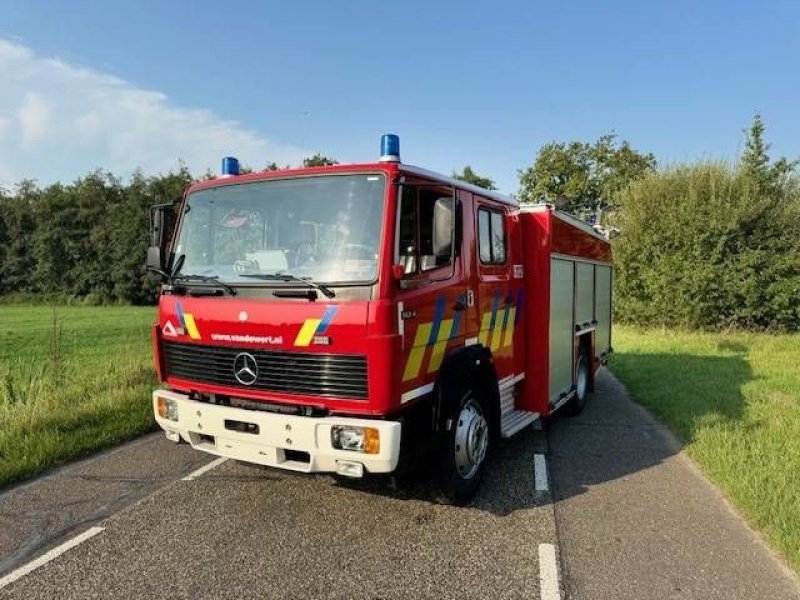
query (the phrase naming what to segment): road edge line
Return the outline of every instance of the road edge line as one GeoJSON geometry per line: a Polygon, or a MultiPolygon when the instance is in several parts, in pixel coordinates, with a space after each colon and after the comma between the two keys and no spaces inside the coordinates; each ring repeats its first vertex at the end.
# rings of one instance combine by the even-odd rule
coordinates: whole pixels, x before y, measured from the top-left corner
{"type": "Polygon", "coordinates": [[[0,579],[0,590],[48,563],[74,547],[104,531],[104,527],[94,526],[54,548],[37,558],[12,571],[0,579]]]}

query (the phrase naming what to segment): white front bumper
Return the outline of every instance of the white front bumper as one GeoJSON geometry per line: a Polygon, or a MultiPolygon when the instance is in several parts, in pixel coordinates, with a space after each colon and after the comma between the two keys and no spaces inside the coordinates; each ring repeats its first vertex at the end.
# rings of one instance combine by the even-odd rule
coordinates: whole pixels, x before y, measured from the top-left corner
{"type": "Polygon", "coordinates": [[[306,417],[250,410],[195,401],[184,394],[157,389],[153,394],[153,405],[156,421],[167,434],[178,435],[196,449],[217,455],[253,463],[302,472],[340,472],[339,463],[360,463],[367,472],[382,473],[394,471],[398,463],[400,448],[401,426],[399,422],[369,419],[337,417],[306,417]],[[376,455],[333,448],[331,441],[331,429],[335,424],[377,428],[380,436],[380,449],[376,455]],[[178,408],[178,421],[173,421],[159,417],[157,406],[158,396],[176,401],[178,408]],[[231,421],[253,424],[259,429],[257,433],[231,430],[231,421]],[[295,454],[290,451],[308,453],[308,460],[295,454]]]}

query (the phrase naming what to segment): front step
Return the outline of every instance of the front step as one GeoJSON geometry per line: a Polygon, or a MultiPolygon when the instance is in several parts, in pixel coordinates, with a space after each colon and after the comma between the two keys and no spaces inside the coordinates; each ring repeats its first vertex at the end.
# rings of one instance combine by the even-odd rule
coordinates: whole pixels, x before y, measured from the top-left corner
{"type": "Polygon", "coordinates": [[[502,414],[501,423],[501,434],[503,438],[509,438],[538,419],[540,415],[536,412],[517,410],[510,410],[502,414]]]}

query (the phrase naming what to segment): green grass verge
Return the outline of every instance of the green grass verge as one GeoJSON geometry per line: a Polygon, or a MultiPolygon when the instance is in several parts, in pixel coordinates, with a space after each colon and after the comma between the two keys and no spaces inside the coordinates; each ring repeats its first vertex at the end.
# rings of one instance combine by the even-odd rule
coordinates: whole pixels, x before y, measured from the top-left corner
{"type": "Polygon", "coordinates": [[[627,387],[636,399],[664,422],[684,444],[687,452],[740,510],[748,521],[785,555],[796,570],[800,571],[800,335],[777,335],[741,333],[717,334],[643,330],[630,327],[616,327],[614,341],[615,354],[610,368],[627,387]]]}
{"type": "Polygon", "coordinates": [[[0,487],[31,476],[53,466],[151,430],[154,426],[150,405],[150,393],[156,383],[152,365],[149,325],[154,321],[154,308],[126,307],[76,307],[0,306],[0,487]]]}

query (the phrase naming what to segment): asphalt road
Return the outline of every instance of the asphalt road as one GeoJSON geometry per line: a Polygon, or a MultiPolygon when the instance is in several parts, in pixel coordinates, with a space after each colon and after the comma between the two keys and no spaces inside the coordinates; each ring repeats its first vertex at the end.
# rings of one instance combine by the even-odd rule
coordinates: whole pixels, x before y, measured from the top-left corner
{"type": "Polygon", "coordinates": [[[601,374],[593,401],[578,419],[555,419],[548,428],[549,454],[557,529],[563,566],[563,580],[568,599],[612,598],[617,599],[658,598],[798,600],[800,591],[797,578],[772,554],[682,452],[676,440],[642,408],[629,400],[623,386],[607,373],[601,374]]]}
{"type": "Polygon", "coordinates": [[[397,489],[388,478],[344,484],[328,476],[305,476],[225,462],[187,482],[181,479],[209,461],[209,457],[151,435],[0,495],[0,598],[8,598],[520,598],[608,598],[800,598],[798,583],[731,510],[647,414],[631,403],[613,379],[606,374],[599,380],[597,397],[584,416],[551,422],[546,435],[530,429],[503,443],[492,458],[482,491],[471,507],[457,508],[440,504],[432,482],[425,478],[397,489]],[[2,578],[88,530],[91,537],[5,586],[2,578]],[[535,454],[548,451],[550,478],[554,493],[536,490],[548,479],[534,472],[535,454]],[[547,548],[554,549],[563,576],[560,585],[546,569],[547,548]]]}

